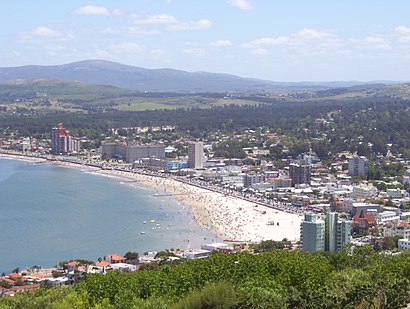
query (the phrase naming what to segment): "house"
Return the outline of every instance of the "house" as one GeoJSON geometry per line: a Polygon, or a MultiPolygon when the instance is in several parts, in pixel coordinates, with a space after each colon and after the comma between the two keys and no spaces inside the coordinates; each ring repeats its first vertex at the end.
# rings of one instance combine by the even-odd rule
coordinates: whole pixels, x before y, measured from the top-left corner
{"type": "Polygon", "coordinates": [[[15,282],[19,280],[24,281],[22,280],[26,278],[23,278],[20,274],[16,273],[11,273],[13,274],[9,274],[8,277],[10,279],[15,282]]]}
{"type": "Polygon", "coordinates": [[[223,243],[213,243],[209,244],[203,245],[202,244],[201,249],[210,251],[229,252],[233,252],[234,250],[235,249],[231,246],[227,244],[223,243]]]}
{"type": "Polygon", "coordinates": [[[112,269],[115,270],[128,271],[132,272],[137,270],[137,266],[132,264],[122,263],[115,263],[111,264],[112,269]]]}
{"type": "Polygon", "coordinates": [[[204,258],[209,257],[209,256],[211,253],[212,252],[208,250],[198,249],[197,250],[193,250],[185,251],[183,255],[183,257],[188,258],[186,259],[191,259],[204,258]]]}
{"type": "Polygon", "coordinates": [[[80,266],[80,262],[76,261],[71,261],[65,264],[65,265],[67,269],[68,272],[77,271],[79,266],[80,266]]]}
{"type": "Polygon", "coordinates": [[[41,284],[39,283],[35,283],[37,284],[31,284],[22,286],[18,286],[10,288],[9,291],[13,291],[17,293],[25,291],[30,291],[34,290],[38,288],[40,288],[41,284]]]}
{"type": "Polygon", "coordinates": [[[399,239],[398,242],[398,248],[401,250],[405,250],[410,249],[410,239],[399,239]]]}
{"type": "Polygon", "coordinates": [[[112,269],[109,262],[103,261],[98,261],[93,265],[89,265],[87,271],[87,273],[100,273],[105,274],[107,271],[108,270],[112,269]]]}
{"type": "Polygon", "coordinates": [[[363,209],[362,209],[360,213],[361,214],[358,214],[354,215],[352,225],[352,233],[357,235],[362,236],[369,234],[369,230],[375,227],[377,222],[374,216],[369,214],[365,213],[363,209]]]}
{"type": "Polygon", "coordinates": [[[118,263],[126,263],[126,258],[118,254],[110,254],[112,255],[107,255],[104,257],[104,261],[111,263],[109,264],[118,263]]]}

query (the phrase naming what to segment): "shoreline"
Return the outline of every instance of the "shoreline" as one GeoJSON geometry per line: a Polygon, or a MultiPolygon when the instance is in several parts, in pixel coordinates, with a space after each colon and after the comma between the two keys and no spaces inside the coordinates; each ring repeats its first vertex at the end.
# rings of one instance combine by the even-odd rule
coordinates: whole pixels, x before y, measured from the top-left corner
{"type": "Polygon", "coordinates": [[[100,167],[87,165],[80,162],[68,162],[54,157],[53,160],[43,157],[25,156],[21,154],[5,153],[0,153],[0,158],[16,159],[33,162],[48,163],[58,166],[70,168],[85,169],[102,176],[116,177],[134,182],[138,185],[152,189],[160,189],[164,194],[157,193],[164,196],[169,195],[179,202],[189,207],[194,218],[200,226],[209,229],[220,239],[230,242],[259,242],[263,240],[280,240],[286,238],[292,241],[299,240],[300,223],[303,216],[271,208],[256,202],[247,200],[191,184],[169,177],[156,176],[114,169],[104,169],[100,167]]]}

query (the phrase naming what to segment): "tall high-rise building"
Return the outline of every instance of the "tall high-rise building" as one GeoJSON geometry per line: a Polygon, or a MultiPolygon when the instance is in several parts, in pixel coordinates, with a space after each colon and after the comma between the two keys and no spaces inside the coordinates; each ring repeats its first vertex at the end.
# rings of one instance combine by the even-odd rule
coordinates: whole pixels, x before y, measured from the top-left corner
{"type": "Polygon", "coordinates": [[[355,156],[351,158],[350,157],[348,164],[348,172],[349,176],[356,176],[367,177],[368,171],[368,160],[366,157],[360,156],[355,156]]]}
{"type": "Polygon", "coordinates": [[[305,251],[342,251],[346,245],[351,242],[351,222],[348,220],[340,220],[337,213],[331,212],[327,212],[323,220],[323,216],[310,213],[305,214],[305,218],[301,225],[301,239],[302,249],[305,251]]]}
{"type": "Polygon", "coordinates": [[[294,185],[301,184],[310,184],[311,178],[311,166],[307,164],[290,163],[289,168],[289,176],[292,180],[292,184],[294,185]]]}
{"type": "Polygon", "coordinates": [[[188,146],[188,164],[189,168],[194,168],[194,169],[203,167],[203,142],[191,142],[188,146]]]}
{"type": "Polygon", "coordinates": [[[51,150],[53,154],[57,154],[61,153],[63,154],[75,152],[79,152],[81,149],[81,144],[80,140],[71,136],[69,131],[65,129],[62,123],[59,123],[57,126],[51,129],[51,150]]]}
{"type": "Polygon", "coordinates": [[[311,213],[306,213],[304,219],[301,224],[301,246],[304,251],[309,251],[313,252],[318,251],[325,251],[325,221],[321,219],[318,215],[311,213]]]}

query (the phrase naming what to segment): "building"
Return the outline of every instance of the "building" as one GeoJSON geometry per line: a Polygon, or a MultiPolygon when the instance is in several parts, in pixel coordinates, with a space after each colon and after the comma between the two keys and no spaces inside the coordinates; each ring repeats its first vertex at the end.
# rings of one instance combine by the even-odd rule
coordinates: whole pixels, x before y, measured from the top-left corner
{"type": "Polygon", "coordinates": [[[310,213],[305,214],[305,218],[301,225],[301,236],[302,250],[307,251],[342,251],[347,244],[351,242],[351,222],[348,220],[340,220],[337,213],[333,212],[328,212],[323,220],[321,215],[310,213]]]}
{"type": "Polygon", "coordinates": [[[348,175],[351,176],[359,176],[365,178],[367,178],[368,170],[368,159],[362,156],[355,156],[351,158],[350,157],[348,164],[348,175]]]}
{"type": "Polygon", "coordinates": [[[192,250],[186,251],[183,253],[183,257],[187,259],[191,259],[206,258],[210,256],[211,252],[212,251],[201,249],[195,249],[197,250],[192,250]]]}
{"type": "Polygon", "coordinates": [[[114,158],[124,160],[128,163],[132,163],[138,160],[146,158],[150,158],[165,159],[165,145],[159,144],[140,145],[138,144],[126,144],[118,142],[113,143],[102,143],[102,154],[103,158],[110,159],[114,158]]]}
{"type": "Polygon", "coordinates": [[[244,176],[244,187],[248,188],[253,187],[257,184],[262,184],[265,182],[266,178],[264,174],[257,173],[253,172],[251,172],[245,175],[244,176]]]}
{"type": "Polygon", "coordinates": [[[166,170],[169,171],[173,171],[188,168],[188,163],[187,161],[175,160],[167,160],[166,163],[166,170]]]}
{"type": "Polygon", "coordinates": [[[203,168],[203,142],[191,142],[188,146],[188,164],[189,168],[195,169],[199,168],[203,168]]]}
{"type": "Polygon", "coordinates": [[[78,152],[81,150],[81,144],[80,140],[71,136],[69,131],[64,128],[62,122],[57,125],[58,126],[51,129],[51,152],[54,154],[65,154],[69,153],[78,152]]]}
{"type": "Polygon", "coordinates": [[[410,249],[410,239],[399,239],[398,242],[398,248],[401,250],[405,250],[410,249]]]}
{"type": "Polygon", "coordinates": [[[111,264],[120,263],[126,263],[127,259],[124,257],[118,254],[112,254],[110,255],[106,255],[103,260],[111,264]]]}
{"type": "Polygon", "coordinates": [[[315,252],[316,251],[325,251],[325,221],[321,219],[318,215],[311,213],[306,213],[304,220],[301,224],[301,246],[302,250],[307,251],[315,252]]]}
{"type": "Polygon", "coordinates": [[[338,213],[334,212],[327,212],[325,219],[325,251],[332,251],[330,252],[338,251],[342,251],[346,244],[350,243],[351,239],[351,221],[347,220],[339,220],[338,213]]]}
{"type": "Polygon", "coordinates": [[[361,185],[356,185],[352,187],[352,192],[350,196],[352,198],[358,200],[365,200],[370,198],[376,196],[377,192],[377,188],[372,185],[368,185],[360,184],[361,185]]]}
{"type": "Polygon", "coordinates": [[[370,214],[367,214],[363,208],[360,213],[356,213],[353,218],[352,228],[352,232],[357,235],[359,236],[363,236],[369,234],[370,229],[373,229],[376,225],[377,224],[376,220],[374,216],[370,214]]]}
{"type": "Polygon", "coordinates": [[[357,202],[352,202],[351,205],[351,214],[353,215],[360,214],[363,210],[365,214],[369,213],[373,214],[377,213],[381,211],[381,206],[378,204],[361,203],[357,202]]]}
{"type": "Polygon", "coordinates": [[[289,166],[289,176],[292,180],[292,184],[294,185],[303,184],[310,184],[311,180],[311,166],[307,164],[291,163],[289,166]]]}

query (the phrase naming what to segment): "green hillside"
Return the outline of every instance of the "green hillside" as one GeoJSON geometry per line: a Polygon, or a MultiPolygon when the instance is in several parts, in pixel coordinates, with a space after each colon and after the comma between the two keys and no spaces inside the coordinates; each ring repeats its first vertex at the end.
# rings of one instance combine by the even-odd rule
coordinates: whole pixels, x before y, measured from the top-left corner
{"type": "Polygon", "coordinates": [[[349,256],[344,253],[309,253],[301,251],[276,251],[253,255],[248,253],[226,254],[216,254],[206,259],[193,260],[181,263],[173,262],[161,262],[162,267],[155,263],[133,273],[110,272],[106,275],[88,275],[85,280],[76,286],[66,287],[44,288],[32,293],[21,293],[14,297],[0,299],[0,308],[148,308],[404,308],[409,301],[410,293],[410,252],[405,252],[396,256],[376,253],[371,247],[361,247],[354,250],[353,256],[349,256]]]}

